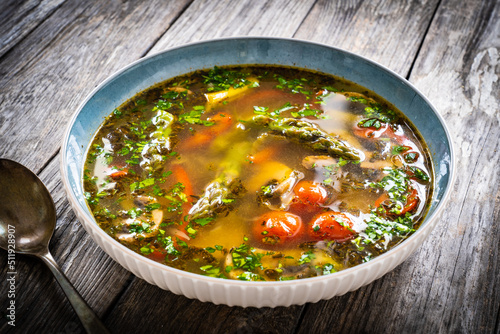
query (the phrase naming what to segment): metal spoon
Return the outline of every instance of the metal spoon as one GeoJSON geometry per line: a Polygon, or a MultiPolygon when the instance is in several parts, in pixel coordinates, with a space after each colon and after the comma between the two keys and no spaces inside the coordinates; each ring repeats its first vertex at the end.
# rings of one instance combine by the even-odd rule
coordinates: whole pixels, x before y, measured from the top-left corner
{"type": "Polygon", "coordinates": [[[89,333],[108,333],[108,331],[99,319],[78,293],[58,266],[49,251],[48,246],[56,225],[56,213],[54,204],[49,192],[37,176],[21,164],[7,159],[0,159],[0,247],[10,252],[14,251],[18,253],[33,255],[39,257],[50,269],[75,310],[85,329],[89,333]],[[14,250],[12,244],[12,238],[15,242],[14,250]]]}

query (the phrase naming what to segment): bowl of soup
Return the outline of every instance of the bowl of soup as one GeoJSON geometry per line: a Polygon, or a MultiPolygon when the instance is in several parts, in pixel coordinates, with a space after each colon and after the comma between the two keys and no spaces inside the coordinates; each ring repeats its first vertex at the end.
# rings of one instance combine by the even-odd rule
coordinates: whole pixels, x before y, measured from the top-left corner
{"type": "Polygon", "coordinates": [[[180,46],[139,60],[116,73],[102,83],[83,101],[69,124],[62,147],[61,172],[70,203],[80,222],[96,243],[117,262],[142,279],[174,293],[218,304],[263,307],[285,306],[328,299],[366,285],[396,267],[422,244],[439,220],[439,214],[448,198],[454,175],[453,151],[448,130],[438,112],[420,92],[402,77],[373,61],[330,46],[293,39],[248,37],[212,40],[180,46]]]}

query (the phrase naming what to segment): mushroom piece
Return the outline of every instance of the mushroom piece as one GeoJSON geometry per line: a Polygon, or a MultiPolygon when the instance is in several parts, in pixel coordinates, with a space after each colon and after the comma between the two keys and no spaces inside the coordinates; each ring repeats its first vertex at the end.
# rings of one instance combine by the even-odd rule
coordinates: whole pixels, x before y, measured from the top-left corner
{"type": "Polygon", "coordinates": [[[306,169],[313,170],[319,167],[329,166],[332,165],[336,165],[338,161],[330,156],[324,155],[315,155],[313,156],[307,156],[302,160],[302,164],[306,169]]]}
{"type": "Polygon", "coordinates": [[[304,173],[297,171],[292,171],[289,176],[285,177],[282,181],[272,180],[269,182],[259,190],[257,197],[258,202],[266,206],[272,210],[287,210],[292,201],[295,195],[293,191],[294,187],[300,180],[304,178],[304,173]]]}
{"type": "Polygon", "coordinates": [[[339,166],[338,160],[329,156],[323,155],[317,155],[313,156],[309,156],[305,157],[302,161],[302,165],[309,170],[313,170],[319,175],[323,178],[323,182],[337,192],[341,192],[341,178],[344,176],[342,170],[341,166],[339,166]]]}
{"type": "Polygon", "coordinates": [[[134,199],[133,203],[135,207],[141,210],[141,214],[136,217],[130,217],[123,219],[122,223],[125,228],[123,233],[117,233],[116,236],[119,240],[130,242],[134,240],[138,236],[145,238],[153,236],[158,229],[163,219],[163,210],[159,209],[155,209],[150,211],[151,212],[146,212],[146,206],[151,204],[158,203],[153,198],[146,196],[138,196],[134,199]],[[147,224],[143,231],[139,232],[130,232],[130,227],[134,225],[138,225],[140,224],[147,224]]]}
{"type": "Polygon", "coordinates": [[[180,93],[187,92],[188,95],[190,95],[194,93],[190,90],[186,88],[178,86],[174,87],[170,87],[165,89],[164,91],[166,92],[170,91],[174,91],[180,93]]]}

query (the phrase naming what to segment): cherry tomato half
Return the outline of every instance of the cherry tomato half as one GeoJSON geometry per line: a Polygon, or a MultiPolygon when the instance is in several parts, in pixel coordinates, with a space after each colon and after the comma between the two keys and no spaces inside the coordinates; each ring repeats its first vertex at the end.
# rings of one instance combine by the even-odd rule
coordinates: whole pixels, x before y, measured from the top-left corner
{"type": "Polygon", "coordinates": [[[305,180],[298,182],[294,189],[295,196],[292,202],[290,207],[290,211],[295,212],[301,215],[304,214],[310,215],[319,212],[324,204],[330,199],[330,195],[326,188],[319,183],[311,181],[305,180]]]}
{"type": "MultiPolygon", "coordinates": [[[[414,211],[416,209],[419,202],[418,191],[411,187],[411,191],[407,197],[406,203],[405,205],[399,214],[391,213],[386,213],[389,215],[404,215],[405,213],[414,211]]],[[[384,211],[390,210],[391,205],[391,201],[387,193],[383,193],[375,202],[375,207],[379,208],[381,206],[384,211]]]]}
{"type": "Polygon", "coordinates": [[[314,217],[308,229],[309,235],[316,240],[334,240],[341,242],[348,240],[353,237],[355,233],[352,229],[353,224],[349,218],[343,213],[333,211],[329,211],[318,214],[314,217]]]}
{"type": "Polygon", "coordinates": [[[418,193],[416,189],[412,189],[411,193],[408,195],[407,199],[406,204],[401,213],[402,215],[406,213],[407,212],[411,212],[415,210],[419,202],[419,200],[418,193]]]}
{"type": "Polygon", "coordinates": [[[316,205],[320,205],[324,204],[327,200],[329,196],[328,191],[319,183],[311,181],[301,180],[303,181],[298,182],[294,189],[294,193],[297,195],[299,201],[306,204],[316,205]]]}
{"type": "Polygon", "coordinates": [[[303,225],[300,217],[291,213],[283,211],[271,211],[258,218],[254,223],[253,234],[254,238],[263,244],[268,246],[277,245],[281,245],[301,235],[303,230],[303,225]]]}
{"type": "Polygon", "coordinates": [[[374,127],[360,127],[356,124],[353,128],[353,133],[357,136],[361,138],[371,139],[382,138],[390,138],[394,140],[401,145],[402,145],[408,141],[406,135],[396,134],[390,125],[386,123],[382,123],[381,127],[378,129],[374,127]]]}

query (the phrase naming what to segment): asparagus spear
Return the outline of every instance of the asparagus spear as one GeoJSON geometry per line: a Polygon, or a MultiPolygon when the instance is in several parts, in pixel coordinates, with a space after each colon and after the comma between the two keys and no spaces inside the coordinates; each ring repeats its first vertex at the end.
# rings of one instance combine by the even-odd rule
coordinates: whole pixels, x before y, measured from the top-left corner
{"type": "Polygon", "coordinates": [[[331,155],[338,156],[350,160],[360,160],[361,158],[359,153],[347,143],[329,134],[318,128],[315,124],[305,121],[292,118],[274,118],[264,115],[257,115],[252,118],[252,122],[258,125],[266,127],[274,134],[284,136],[301,144],[317,152],[324,153],[331,155]]]}
{"type": "Polygon", "coordinates": [[[169,148],[170,141],[169,137],[172,132],[172,125],[175,119],[175,117],[170,113],[164,110],[158,110],[157,115],[152,119],[152,123],[158,128],[151,134],[151,137],[158,139],[159,142],[161,142],[169,148]]]}
{"type": "Polygon", "coordinates": [[[239,142],[230,149],[220,165],[217,178],[206,187],[204,193],[189,211],[188,220],[195,220],[210,217],[212,218],[220,214],[229,212],[232,202],[244,192],[246,192],[239,178],[242,166],[251,147],[252,143],[248,142],[239,142]]]}
{"type": "Polygon", "coordinates": [[[158,110],[156,116],[152,119],[152,123],[156,126],[156,130],[152,132],[150,136],[151,140],[147,145],[145,145],[142,151],[143,160],[141,164],[142,167],[150,172],[157,170],[163,166],[163,159],[162,155],[170,151],[172,147],[171,138],[172,130],[175,119],[174,115],[164,110],[158,110]]]}

